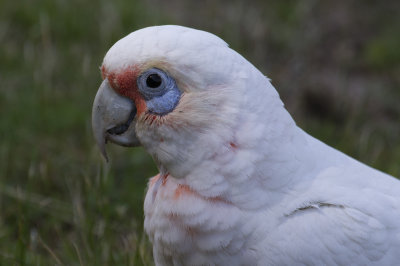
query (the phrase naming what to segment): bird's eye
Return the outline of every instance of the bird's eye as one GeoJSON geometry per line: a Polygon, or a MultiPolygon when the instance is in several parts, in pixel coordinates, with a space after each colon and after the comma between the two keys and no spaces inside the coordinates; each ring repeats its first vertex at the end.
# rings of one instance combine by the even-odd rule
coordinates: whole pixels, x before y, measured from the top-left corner
{"type": "Polygon", "coordinates": [[[169,90],[175,86],[175,81],[165,72],[157,68],[151,68],[139,76],[137,81],[138,87],[139,92],[141,93],[145,100],[149,100],[155,97],[159,97],[165,94],[169,90]]]}
{"type": "Polygon", "coordinates": [[[149,112],[160,115],[164,115],[172,111],[177,105],[181,96],[181,92],[178,87],[173,77],[167,73],[160,69],[156,68],[150,68],[141,74],[137,79],[137,85],[138,91],[146,102],[146,105],[149,112]]]}
{"type": "Polygon", "coordinates": [[[162,82],[162,81],[161,77],[157,74],[151,74],[147,77],[146,81],[146,85],[151,88],[156,88],[160,86],[162,82]]]}

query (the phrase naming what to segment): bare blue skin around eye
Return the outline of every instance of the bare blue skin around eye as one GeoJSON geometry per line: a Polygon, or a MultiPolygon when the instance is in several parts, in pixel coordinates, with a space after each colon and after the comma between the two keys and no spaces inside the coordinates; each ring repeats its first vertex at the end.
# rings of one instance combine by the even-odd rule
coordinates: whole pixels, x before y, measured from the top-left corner
{"type": "Polygon", "coordinates": [[[181,94],[180,90],[175,86],[171,87],[166,93],[158,97],[155,97],[147,101],[146,102],[147,108],[150,113],[153,113],[159,115],[164,115],[174,110],[174,109],[177,105],[179,101],[181,94]]]}

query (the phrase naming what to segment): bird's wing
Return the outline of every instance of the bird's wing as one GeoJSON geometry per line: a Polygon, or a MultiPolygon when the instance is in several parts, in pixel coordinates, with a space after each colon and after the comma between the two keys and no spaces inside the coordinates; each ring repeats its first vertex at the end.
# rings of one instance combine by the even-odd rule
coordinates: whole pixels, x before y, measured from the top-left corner
{"type": "Polygon", "coordinates": [[[360,265],[372,264],[374,262],[380,265],[385,262],[390,261],[390,256],[393,256],[394,248],[390,241],[392,241],[391,230],[381,223],[378,217],[374,217],[355,209],[341,206],[328,205],[326,206],[312,207],[299,210],[291,214],[282,221],[268,238],[268,243],[277,243],[273,245],[263,245],[267,250],[266,252],[272,255],[267,259],[272,259],[271,263],[277,265],[293,265],[301,263],[307,265],[346,265],[350,262],[360,265]]]}
{"type": "Polygon", "coordinates": [[[376,170],[356,162],[349,167],[328,169],[320,175],[306,193],[296,199],[297,206],[291,205],[277,222],[276,229],[266,238],[266,243],[278,243],[274,245],[263,245],[276,261],[268,261],[273,264],[292,264],[301,263],[309,265],[367,265],[391,265],[396,261],[400,247],[400,190],[399,184],[395,179],[376,170]]]}

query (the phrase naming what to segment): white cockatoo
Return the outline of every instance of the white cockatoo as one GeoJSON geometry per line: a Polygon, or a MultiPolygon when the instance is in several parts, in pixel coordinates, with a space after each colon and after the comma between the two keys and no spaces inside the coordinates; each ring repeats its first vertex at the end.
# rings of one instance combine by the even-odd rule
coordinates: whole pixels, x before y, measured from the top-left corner
{"type": "Polygon", "coordinates": [[[369,167],[330,147],[309,135],[299,128],[287,111],[270,81],[250,63],[218,37],[206,32],[179,26],[156,26],[135,31],[114,44],[105,56],[101,69],[103,80],[94,101],[92,121],[95,138],[105,157],[105,145],[107,141],[126,146],[142,145],[158,166],[160,174],[150,179],[144,205],[145,217],[144,225],[153,247],[153,254],[156,265],[400,265],[400,182],[391,176],[369,167]]]}

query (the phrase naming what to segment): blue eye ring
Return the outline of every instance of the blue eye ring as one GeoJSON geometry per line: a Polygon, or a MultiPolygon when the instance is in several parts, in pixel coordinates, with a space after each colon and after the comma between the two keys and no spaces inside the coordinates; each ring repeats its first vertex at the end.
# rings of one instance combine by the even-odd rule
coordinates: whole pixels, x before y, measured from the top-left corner
{"type": "Polygon", "coordinates": [[[141,94],[145,100],[150,100],[156,97],[159,97],[165,94],[169,90],[175,86],[175,81],[163,71],[157,68],[151,68],[139,76],[137,80],[138,90],[141,94]]]}
{"type": "Polygon", "coordinates": [[[137,79],[137,83],[138,91],[146,102],[146,105],[149,113],[160,115],[165,115],[173,111],[178,104],[182,93],[179,89],[173,77],[172,77],[167,73],[160,69],[156,68],[150,68],[141,74],[137,79]]]}

